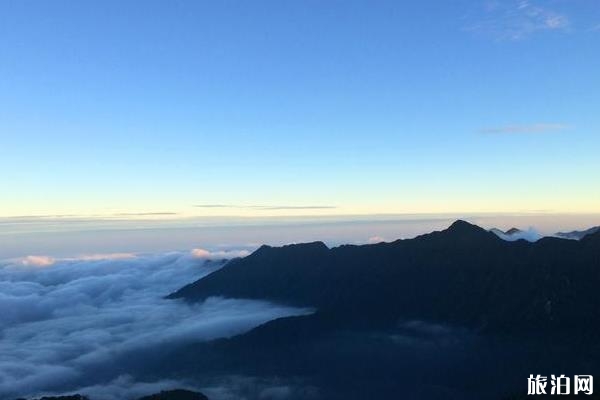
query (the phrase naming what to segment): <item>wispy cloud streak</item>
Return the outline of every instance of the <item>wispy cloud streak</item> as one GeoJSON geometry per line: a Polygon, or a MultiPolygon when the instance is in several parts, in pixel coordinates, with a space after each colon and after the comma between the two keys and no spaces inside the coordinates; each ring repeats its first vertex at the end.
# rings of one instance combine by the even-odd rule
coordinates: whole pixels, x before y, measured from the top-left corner
{"type": "Polygon", "coordinates": [[[178,215],[178,213],[174,212],[126,212],[122,213],[118,213],[112,214],[115,216],[163,216],[178,215]]]}
{"type": "Polygon", "coordinates": [[[485,128],[480,130],[481,133],[494,134],[515,134],[546,133],[550,133],[554,132],[563,131],[571,128],[569,125],[556,123],[538,123],[536,124],[514,125],[508,125],[504,126],[496,127],[485,128]]]}
{"type": "Polygon", "coordinates": [[[242,209],[265,210],[309,210],[332,209],[336,209],[338,206],[326,205],[243,205],[221,204],[198,204],[193,207],[200,208],[212,208],[235,209],[242,209]]]}
{"type": "Polygon", "coordinates": [[[570,23],[568,16],[559,12],[543,6],[538,2],[531,0],[505,1],[496,1],[492,0],[484,3],[483,12],[469,18],[471,20],[464,30],[488,35],[498,40],[521,40],[533,34],[546,31],[564,31],[569,27],[570,23]]]}

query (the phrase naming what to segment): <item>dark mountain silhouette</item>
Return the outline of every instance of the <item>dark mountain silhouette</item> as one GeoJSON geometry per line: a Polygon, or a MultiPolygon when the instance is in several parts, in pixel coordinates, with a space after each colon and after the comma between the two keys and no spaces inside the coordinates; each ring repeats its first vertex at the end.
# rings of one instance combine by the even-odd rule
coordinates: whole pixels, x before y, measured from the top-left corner
{"type": "Polygon", "coordinates": [[[294,305],[316,307],[318,315],[326,315],[326,320],[347,324],[393,326],[400,320],[420,320],[499,332],[530,332],[550,329],[554,332],[597,332],[600,327],[600,301],[596,294],[600,278],[600,232],[588,235],[580,242],[547,237],[532,244],[523,240],[507,242],[479,227],[463,221],[456,221],[448,229],[405,240],[361,246],[346,245],[330,249],[320,242],[285,246],[278,248],[264,246],[245,258],[231,261],[223,268],[185,287],[168,297],[199,301],[211,296],[263,299],[294,305]]]}
{"type": "Polygon", "coordinates": [[[510,236],[515,234],[522,233],[523,231],[517,228],[514,227],[509,229],[506,231],[504,231],[498,228],[491,228],[489,231],[499,236],[506,235],[510,236]]]}
{"type": "MultiPolygon", "coordinates": [[[[208,400],[208,398],[201,393],[180,389],[174,389],[176,390],[163,391],[157,394],[150,395],[139,398],[138,400],[208,400]]],[[[77,394],[73,395],[50,397],[43,397],[38,400],[89,400],[88,397],[77,394]]]]}
{"type": "MultiPolygon", "coordinates": [[[[361,246],[346,245],[330,249],[320,242],[275,247],[263,246],[247,257],[230,261],[221,269],[171,294],[169,298],[195,302],[214,296],[259,299],[316,309],[313,314],[276,319],[238,336],[183,345],[175,350],[158,354],[135,374],[142,381],[187,377],[200,387],[223,388],[237,387],[239,398],[262,399],[283,391],[289,400],[311,399],[346,400],[375,398],[384,400],[401,398],[421,400],[447,399],[472,400],[519,398],[526,393],[527,377],[531,374],[600,374],[600,299],[597,295],[600,279],[600,232],[587,235],[578,241],[547,236],[533,243],[523,240],[505,241],[493,233],[463,221],[456,221],[448,229],[405,240],[361,246]],[[241,384],[231,383],[231,377],[244,377],[241,384]]],[[[188,399],[177,390],[144,399],[188,399]]]]}
{"type": "MultiPolygon", "coordinates": [[[[62,396],[50,397],[44,397],[37,399],[40,400],[89,400],[88,397],[77,394],[73,395],[62,396]]],[[[20,400],[25,400],[23,399],[17,399],[20,400]]]]}
{"type": "MultiPolygon", "coordinates": [[[[152,371],[158,377],[205,374],[271,377],[302,377],[310,387],[318,387],[319,399],[338,400],[375,398],[432,400],[441,398],[463,400],[504,399],[525,394],[528,374],[600,374],[600,349],[598,338],[600,330],[600,300],[596,293],[600,283],[600,231],[577,241],[548,237],[533,243],[523,240],[505,241],[493,233],[463,221],[456,221],[448,229],[406,240],[362,246],[346,245],[330,249],[320,242],[274,247],[264,246],[245,258],[231,261],[223,268],[168,296],[194,302],[213,296],[262,299],[315,308],[314,314],[273,320],[242,335],[188,346],[166,357],[160,364],[169,367],[152,371]]],[[[309,398],[300,394],[292,399],[309,398]]],[[[261,398],[251,394],[247,398],[261,398]]]]}
{"type": "Polygon", "coordinates": [[[179,389],[174,390],[164,391],[159,393],[143,397],[137,400],[208,400],[207,397],[200,393],[179,389]]]}
{"type": "Polygon", "coordinates": [[[497,235],[502,235],[507,233],[502,230],[494,227],[495,228],[491,228],[489,231],[497,235]]]}
{"type": "Polygon", "coordinates": [[[579,240],[586,236],[593,234],[594,234],[600,231],[600,226],[597,226],[586,230],[580,231],[560,232],[556,233],[556,236],[559,237],[567,239],[579,240]]]}

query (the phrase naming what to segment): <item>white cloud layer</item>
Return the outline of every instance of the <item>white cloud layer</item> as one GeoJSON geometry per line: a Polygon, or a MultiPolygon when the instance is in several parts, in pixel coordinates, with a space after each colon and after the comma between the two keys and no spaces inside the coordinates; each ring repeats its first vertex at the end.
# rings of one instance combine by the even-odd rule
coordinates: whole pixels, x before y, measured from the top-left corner
{"type": "Polygon", "coordinates": [[[384,242],[386,241],[385,238],[381,237],[382,236],[374,235],[376,236],[372,236],[368,239],[367,243],[372,244],[374,244],[384,242]]]}
{"type": "Polygon", "coordinates": [[[504,232],[497,231],[493,231],[497,236],[504,240],[509,241],[515,241],[523,239],[530,242],[534,242],[542,238],[544,236],[535,229],[531,227],[526,230],[521,230],[517,232],[509,234],[504,232]]]}
{"type": "Polygon", "coordinates": [[[177,252],[154,255],[119,254],[83,256],[78,258],[59,259],[37,256],[0,262],[0,398],[12,398],[88,388],[94,388],[98,400],[113,400],[119,387],[129,388],[119,398],[128,398],[128,393],[138,396],[164,385],[132,383],[126,369],[144,361],[147,355],[186,343],[234,335],[277,317],[302,313],[309,311],[274,305],[265,302],[234,299],[211,298],[199,304],[163,299],[167,294],[221,267],[223,262],[210,260],[245,254],[238,252],[212,252],[196,249],[188,253],[177,252]]]}
{"type": "Polygon", "coordinates": [[[194,249],[191,251],[191,255],[196,258],[213,260],[232,259],[232,258],[245,257],[251,253],[247,250],[230,250],[214,251],[210,251],[203,249],[194,249]]]}
{"type": "Polygon", "coordinates": [[[30,255],[20,259],[21,264],[24,266],[30,266],[43,267],[52,265],[55,261],[52,257],[46,256],[42,256],[30,255]]]}

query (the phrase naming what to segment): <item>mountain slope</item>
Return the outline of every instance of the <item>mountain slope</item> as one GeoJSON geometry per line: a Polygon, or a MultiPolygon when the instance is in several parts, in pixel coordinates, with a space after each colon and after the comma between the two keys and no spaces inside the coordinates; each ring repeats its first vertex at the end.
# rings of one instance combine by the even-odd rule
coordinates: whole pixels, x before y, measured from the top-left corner
{"type": "Polygon", "coordinates": [[[562,238],[576,240],[580,240],[586,236],[589,235],[594,234],[600,231],[600,226],[597,226],[586,230],[580,231],[560,232],[556,233],[556,236],[562,238]]]}
{"type": "Polygon", "coordinates": [[[462,325],[466,327],[498,331],[532,331],[550,328],[556,331],[595,331],[600,325],[600,301],[595,294],[600,280],[600,233],[589,235],[579,242],[554,238],[544,238],[532,244],[524,241],[505,242],[492,233],[463,221],[457,221],[446,230],[423,235],[413,239],[362,246],[343,246],[331,249],[319,242],[275,248],[264,246],[245,258],[232,261],[223,268],[168,296],[197,302],[211,296],[237,297],[261,299],[317,308],[318,314],[330,316],[324,319],[346,324],[392,326],[400,320],[421,320],[462,325]]]}
{"type": "MultiPolygon", "coordinates": [[[[201,393],[180,389],[176,389],[174,390],[162,391],[159,393],[146,396],[140,398],[137,400],[208,400],[208,398],[201,393]]],[[[89,398],[82,395],[76,394],[74,395],[61,396],[51,397],[43,397],[38,400],[89,400],[89,398]]]]}

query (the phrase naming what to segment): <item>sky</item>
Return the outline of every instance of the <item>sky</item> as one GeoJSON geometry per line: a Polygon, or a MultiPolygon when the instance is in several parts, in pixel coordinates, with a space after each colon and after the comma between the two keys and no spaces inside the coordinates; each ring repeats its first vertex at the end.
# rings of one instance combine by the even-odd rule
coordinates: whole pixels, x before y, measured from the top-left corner
{"type": "Polygon", "coordinates": [[[600,4],[595,0],[409,1],[56,1],[0,0],[0,162],[1,180],[0,217],[159,219],[226,216],[258,217],[446,213],[504,213],[599,214],[600,128],[600,4]]]}

